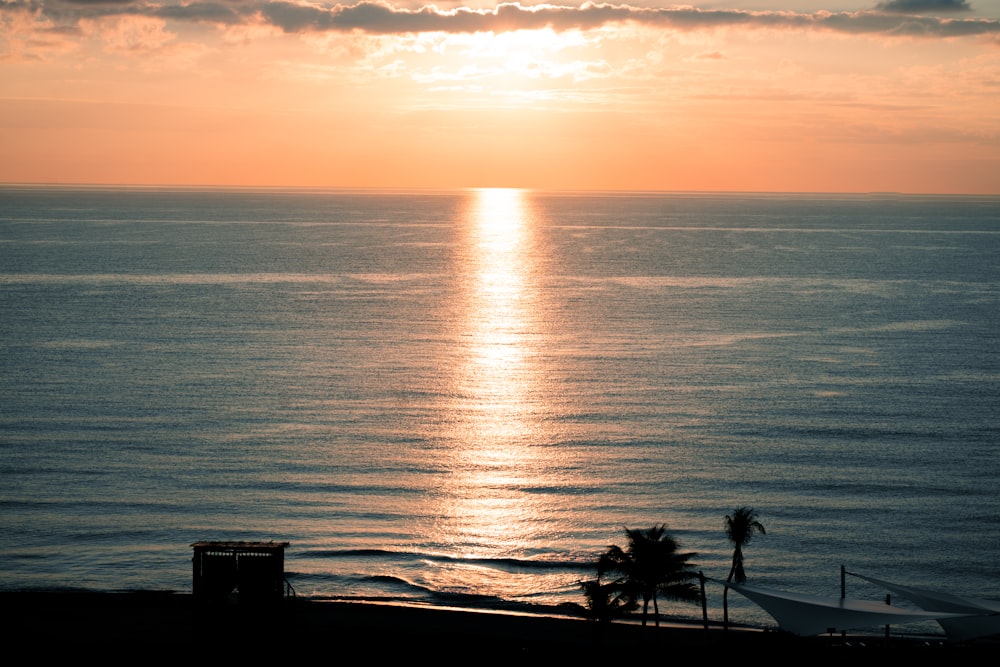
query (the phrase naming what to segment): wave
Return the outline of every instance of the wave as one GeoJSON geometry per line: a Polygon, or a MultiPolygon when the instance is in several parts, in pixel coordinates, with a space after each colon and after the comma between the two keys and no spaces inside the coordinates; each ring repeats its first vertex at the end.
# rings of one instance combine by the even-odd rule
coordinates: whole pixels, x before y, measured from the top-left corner
{"type": "Polygon", "coordinates": [[[411,561],[428,561],[446,563],[457,563],[478,565],[507,571],[518,570],[591,570],[594,566],[593,560],[561,559],[557,560],[547,559],[499,558],[479,557],[461,557],[441,554],[380,549],[345,549],[341,550],[316,550],[303,552],[302,556],[313,558],[338,559],[360,558],[378,560],[411,561]]]}
{"type": "Polygon", "coordinates": [[[494,611],[581,616],[585,614],[585,608],[579,603],[568,602],[556,604],[546,600],[544,595],[538,595],[538,601],[531,600],[532,596],[520,599],[510,599],[483,593],[437,590],[417,584],[401,577],[389,575],[376,575],[359,578],[358,583],[366,583],[375,585],[370,590],[378,590],[378,593],[343,594],[332,595],[326,594],[314,594],[301,596],[310,599],[367,602],[417,604],[435,607],[442,607],[487,610],[494,611]]]}

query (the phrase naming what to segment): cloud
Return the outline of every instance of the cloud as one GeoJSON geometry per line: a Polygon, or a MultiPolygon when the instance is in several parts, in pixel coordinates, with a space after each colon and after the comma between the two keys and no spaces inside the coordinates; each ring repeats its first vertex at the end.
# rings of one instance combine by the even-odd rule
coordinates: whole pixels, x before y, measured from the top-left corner
{"type": "Polygon", "coordinates": [[[971,5],[965,0],[891,0],[877,4],[879,11],[915,14],[947,12],[960,12],[971,11],[971,5]]]}
{"type": "Polygon", "coordinates": [[[166,31],[163,19],[139,16],[124,16],[105,21],[96,22],[88,21],[83,23],[84,32],[99,33],[108,52],[124,54],[157,51],[176,39],[174,34],[166,31]]]}
{"type": "Polygon", "coordinates": [[[416,9],[398,8],[382,2],[364,0],[352,5],[324,5],[286,0],[241,0],[195,0],[181,4],[160,4],[138,0],[2,0],[0,12],[15,7],[35,9],[59,21],[110,15],[139,15],[184,22],[197,22],[229,26],[263,22],[287,33],[360,32],[379,35],[436,32],[462,33],[510,31],[547,28],[557,31],[593,29],[612,24],[630,23],[678,31],[708,30],[718,28],[817,30],[851,34],[923,37],[958,37],[1000,34],[1000,21],[993,19],[953,19],[898,13],[901,6],[941,9],[966,5],[965,0],[890,0],[885,11],[831,12],[750,11],[685,7],[653,8],[588,2],[578,6],[501,4],[492,9],[457,8],[444,10],[430,4],[416,9]]]}
{"type": "Polygon", "coordinates": [[[62,0],[68,4],[75,5],[97,6],[104,5],[116,5],[131,4],[135,2],[135,0],[62,0]]]}

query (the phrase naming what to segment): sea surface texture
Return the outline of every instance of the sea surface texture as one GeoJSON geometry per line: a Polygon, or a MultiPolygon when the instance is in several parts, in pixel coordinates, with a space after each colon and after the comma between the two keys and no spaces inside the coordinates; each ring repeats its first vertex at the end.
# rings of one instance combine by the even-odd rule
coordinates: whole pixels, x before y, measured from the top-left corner
{"type": "MultiPolygon", "coordinates": [[[[203,540],[287,540],[286,576],[296,595],[394,600],[502,609],[584,602],[577,582],[593,577],[594,559],[610,544],[625,545],[623,529],[665,524],[706,577],[725,579],[732,556],[722,519],[740,504],[755,507],[766,530],[745,548],[749,583],[813,595],[840,596],[840,568],[893,582],[1000,600],[1000,199],[981,197],[722,195],[475,190],[450,192],[6,187],[0,197],[0,588],[191,589],[191,543],[203,540]]],[[[768,626],[772,619],[737,594],[730,594],[732,620],[768,626]]],[[[885,591],[848,576],[848,596],[883,600],[885,591]]],[[[721,586],[707,582],[709,616],[721,620],[721,586]]],[[[700,607],[669,603],[670,615],[700,620],[700,607]]]]}

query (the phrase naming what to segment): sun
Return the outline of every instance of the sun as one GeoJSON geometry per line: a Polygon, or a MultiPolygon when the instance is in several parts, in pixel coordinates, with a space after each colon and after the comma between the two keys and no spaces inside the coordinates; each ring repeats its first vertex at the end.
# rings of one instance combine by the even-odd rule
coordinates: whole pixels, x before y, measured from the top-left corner
{"type": "Polygon", "coordinates": [[[557,32],[550,29],[536,29],[496,33],[486,32],[440,35],[433,50],[438,57],[433,67],[421,71],[422,82],[443,88],[447,87],[492,98],[494,103],[527,104],[551,98],[553,91],[569,87],[570,82],[577,82],[594,70],[592,62],[580,59],[578,49],[588,41],[580,32],[557,32]]]}

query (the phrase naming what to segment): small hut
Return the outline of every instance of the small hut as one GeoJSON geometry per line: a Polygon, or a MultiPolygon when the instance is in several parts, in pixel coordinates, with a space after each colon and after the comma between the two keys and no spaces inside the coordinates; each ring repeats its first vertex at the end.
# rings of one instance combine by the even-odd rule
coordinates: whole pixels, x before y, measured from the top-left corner
{"type": "Polygon", "coordinates": [[[194,550],[193,561],[193,592],[196,599],[208,602],[226,600],[235,591],[241,604],[253,604],[279,602],[284,598],[286,584],[284,576],[284,551],[288,546],[288,542],[198,542],[191,545],[194,550]]]}

